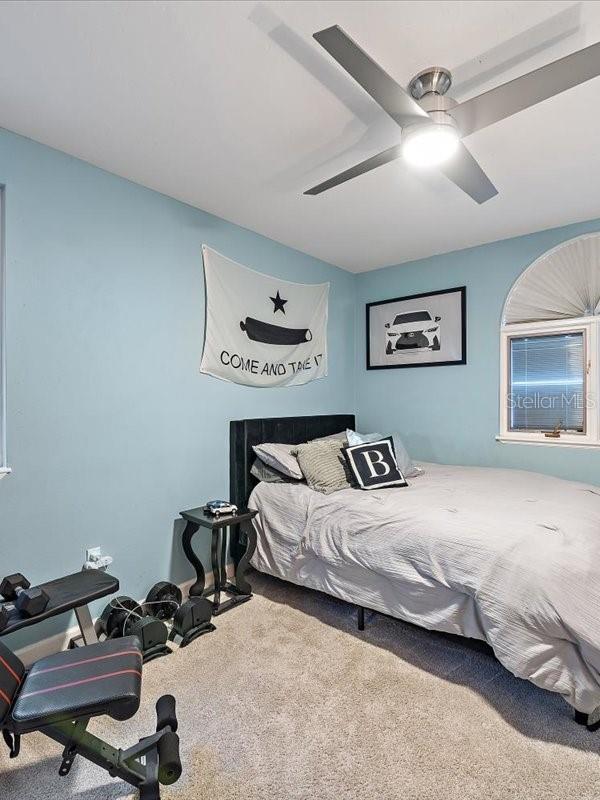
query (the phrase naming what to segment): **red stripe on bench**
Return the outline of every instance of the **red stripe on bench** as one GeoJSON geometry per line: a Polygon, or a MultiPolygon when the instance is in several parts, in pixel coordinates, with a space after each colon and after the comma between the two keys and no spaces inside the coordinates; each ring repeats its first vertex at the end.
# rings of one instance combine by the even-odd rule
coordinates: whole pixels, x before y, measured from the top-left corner
{"type": "Polygon", "coordinates": [[[2,698],[7,704],[10,708],[11,702],[12,702],[4,692],[4,691],[0,689],[0,698],[2,698]]]}
{"type": "Polygon", "coordinates": [[[21,680],[17,673],[13,670],[7,662],[0,656],[0,662],[5,668],[13,677],[16,681],[18,685],[20,684],[21,680]]]}
{"type": "Polygon", "coordinates": [[[134,674],[141,678],[142,674],[141,671],[130,669],[126,669],[74,681],[63,684],[45,688],[26,693],[21,693],[19,699],[64,689],[104,679],[126,674],[134,674]]]}
{"type": "Polygon", "coordinates": [[[141,657],[140,651],[136,650],[127,650],[122,652],[107,654],[100,656],[94,657],[73,662],[69,662],[62,665],[36,670],[35,674],[38,675],[44,673],[73,668],[78,666],[111,658],[114,658],[127,655],[135,655],[141,657]]]}

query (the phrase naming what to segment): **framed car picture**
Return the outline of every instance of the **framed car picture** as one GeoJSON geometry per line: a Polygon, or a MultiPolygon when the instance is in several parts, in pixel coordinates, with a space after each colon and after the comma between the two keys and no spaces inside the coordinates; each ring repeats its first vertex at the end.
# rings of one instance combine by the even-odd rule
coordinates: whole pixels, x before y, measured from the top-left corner
{"type": "Polygon", "coordinates": [[[466,363],[466,286],[370,303],[366,305],[366,341],[367,369],[457,365],[466,363]]]}

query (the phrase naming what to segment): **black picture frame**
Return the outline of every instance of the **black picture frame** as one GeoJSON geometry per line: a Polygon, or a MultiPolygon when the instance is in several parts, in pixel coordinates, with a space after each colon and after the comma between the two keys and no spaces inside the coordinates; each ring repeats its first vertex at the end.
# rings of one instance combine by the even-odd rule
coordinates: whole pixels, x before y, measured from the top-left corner
{"type": "Polygon", "coordinates": [[[366,370],[372,370],[427,367],[442,366],[465,365],[467,361],[467,318],[466,295],[466,285],[447,289],[427,292],[401,297],[391,298],[366,304],[366,370]],[[460,304],[461,322],[460,326],[461,350],[461,357],[458,359],[439,361],[409,363],[403,364],[371,364],[371,309],[378,306],[406,301],[410,301],[454,293],[460,293],[460,304]]]}

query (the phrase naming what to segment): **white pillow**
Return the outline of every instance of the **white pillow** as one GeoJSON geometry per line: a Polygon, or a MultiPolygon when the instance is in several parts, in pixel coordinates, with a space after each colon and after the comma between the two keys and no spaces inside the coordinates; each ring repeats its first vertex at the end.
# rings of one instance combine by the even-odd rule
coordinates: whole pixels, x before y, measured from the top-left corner
{"type": "Polygon", "coordinates": [[[423,474],[425,470],[414,464],[405,447],[399,433],[395,432],[392,436],[397,463],[400,470],[406,477],[413,478],[423,474]]]}
{"type": "Polygon", "coordinates": [[[347,428],[346,432],[346,436],[348,440],[348,445],[351,446],[377,441],[385,438],[382,434],[378,433],[362,434],[347,428]]]}
{"type": "MultiPolygon", "coordinates": [[[[414,464],[411,459],[403,443],[399,433],[393,433],[392,436],[396,459],[398,467],[404,476],[408,478],[416,477],[423,474],[424,470],[414,464]]],[[[386,437],[379,432],[366,434],[362,434],[348,429],[346,433],[348,440],[349,446],[357,445],[363,443],[369,443],[381,440],[386,437]]]]}
{"type": "Polygon", "coordinates": [[[279,443],[264,443],[259,445],[253,446],[253,451],[263,462],[287,476],[299,480],[304,478],[297,459],[291,452],[299,446],[279,443]]]}

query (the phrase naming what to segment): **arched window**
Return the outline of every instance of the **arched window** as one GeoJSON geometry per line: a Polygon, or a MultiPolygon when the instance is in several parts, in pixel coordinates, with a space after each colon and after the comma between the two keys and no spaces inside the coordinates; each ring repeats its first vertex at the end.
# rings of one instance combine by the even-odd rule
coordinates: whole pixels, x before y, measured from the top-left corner
{"type": "Polygon", "coordinates": [[[593,447],[600,446],[599,368],[600,316],[600,233],[576,237],[546,252],[525,270],[512,287],[504,306],[501,332],[500,431],[499,440],[534,443],[593,447]]]}

